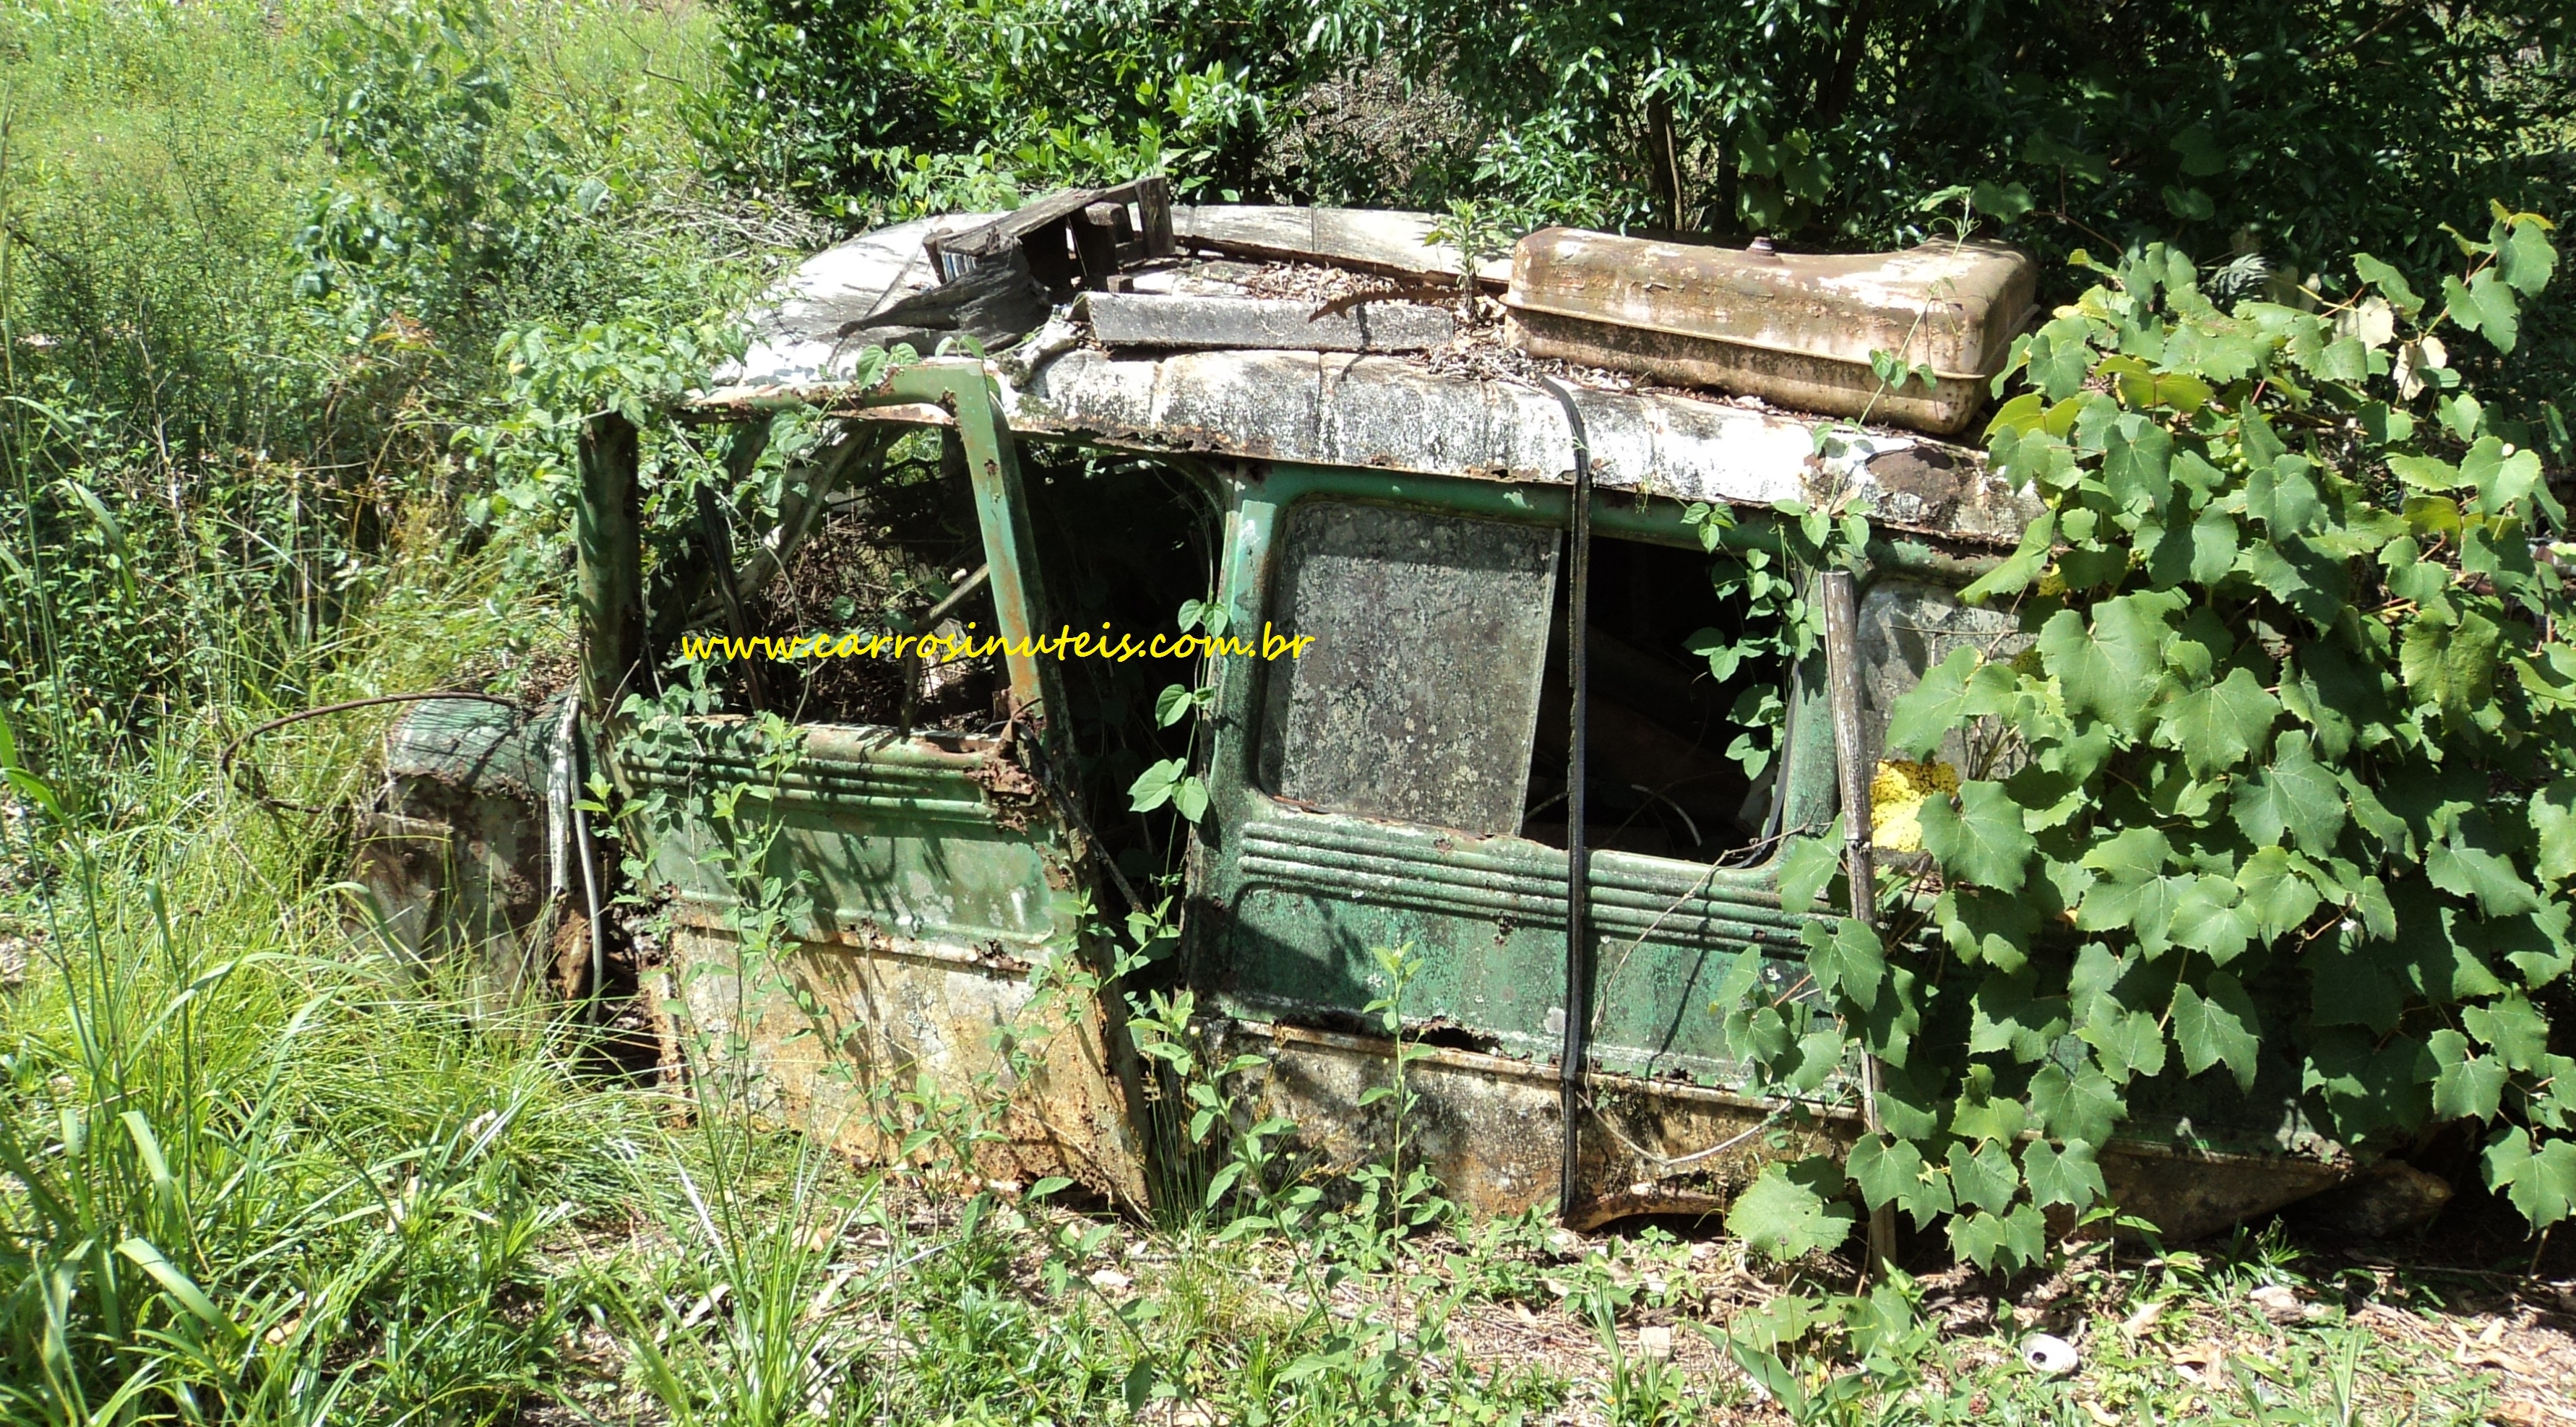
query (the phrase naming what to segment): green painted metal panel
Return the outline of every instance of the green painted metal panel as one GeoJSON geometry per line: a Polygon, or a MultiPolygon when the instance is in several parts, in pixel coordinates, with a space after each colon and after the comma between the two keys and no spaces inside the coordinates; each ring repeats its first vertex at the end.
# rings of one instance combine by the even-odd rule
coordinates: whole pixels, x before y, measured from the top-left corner
{"type": "MultiPolygon", "coordinates": [[[[1213,813],[1201,827],[1211,843],[1194,910],[1190,967],[1197,982],[1234,1014],[1337,1028],[1359,1025],[1365,1005],[1386,991],[1372,949],[1409,945],[1424,967],[1407,992],[1406,1014],[1481,1047],[1521,1058],[1552,1058],[1562,1037],[1567,854],[1536,842],[1300,808],[1262,791],[1264,681],[1278,675],[1255,660],[1221,661],[1210,777],[1213,813]]],[[[1595,931],[1594,1065],[1601,1069],[1729,1084],[1742,1076],[1724,1050],[1717,990],[1727,962],[1750,945],[1764,949],[1768,982],[1782,992],[1798,984],[1798,914],[1781,910],[1772,866],[1731,869],[1617,852],[1596,853],[1589,882],[1595,931]]],[[[1565,522],[1570,503],[1564,490],[1342,469],[1271,464],[1237,488],[1222,594],[1239,629],[1275,618],[1281,538],[1288,512],[1304,500],[1372,501],[1552,528],[1565,522]]],[[[1833,812],[1831,753],[1820,661],[1789,679],[1794,713],[1784,776],[1786,826],[1822,825],[1833,812]]],[[[1595,529],[1609,536],[1696,547],[1669,502],[1645,509],[1628,498],[1601,502],[1595,529]]],[[[1545,653],[1542,646],[1495,652],[1485,672],[1511,683],[1545,653]]],[[[1749,546],[1771,538],[1762,522],[1751,522],[1733,536],[1749,546]]],[[[1453,676],[1477,677],[1473,660],[1453,676]]]]}
{"type": "Polygon", "coordinates": [[[707,806],[717,791],[743,787],[740,823],[780,829],[759,872],[799,887],[811,898],[812,914],[790,930],[804,940],[1032,959],[1051,948],[1071,948],[1079,929],[1073,876],[1055,820],[998,798],[992,790],[998,756],[988,740],[947,748],[888,729],[813,727],[802,730],[800,756],[782,771],[764,771],[755,730],[737,719],[711,719],[692,724],[693,748],[629,742],[621,760],[640,795],[661,794],[672,812],[650,844],[651,878],[704,918],[734,903],[753,869],[734,867],[707,806]]]}
{"type": "MultiPolygon", "coordinates": [[[[795,933],[810,939],[1028,958],[1048,948],[1072,949],[1078,938],[1070,834],[1003,742],[906,737],[897,730],[819,726],[797,730],[798,756],[781,770],[765,762],[754,727],[733,719],[694,720],[680,744],[629,739],[619,761],[632,786],[669,810],[648,849],[654,878],[701,916],[716,916],[760,876],[782,878],[812,898],[812,916],[795,933]],[[708,799],[729,787],[746,789],[741,824],[780,828],[761,869],[734,866],[724,853],[708,799]]],[[[978,360],[936,359],[894,371],[877,389],[857,396],[858,404],[931,403],[953,417],[967,460],[1000,634],[1021,651],[1006,656],[1014,701],[1043,725],[1058,679],[1054,665],[1029,653],[1027,642],[1045,622],[1034,601],[1040,586],[1013,440],[994,402],[988,373],[978,360]]]]}

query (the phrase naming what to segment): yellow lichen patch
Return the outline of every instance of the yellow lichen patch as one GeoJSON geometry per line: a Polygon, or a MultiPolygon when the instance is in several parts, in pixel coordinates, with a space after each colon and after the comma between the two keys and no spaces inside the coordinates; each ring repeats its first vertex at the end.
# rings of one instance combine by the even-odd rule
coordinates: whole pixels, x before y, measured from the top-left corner
{"type": "Polygon", "coordinates": [[[1960,785],[1956,769],[1938,760],[1918,762],[1889,758],[1878,763],[1871,785],[1871,812],[1872,842],[1881,849],[1914,853],[1922,850],[1919,812],[1927,796],[1954,793],[1960,785]]]}

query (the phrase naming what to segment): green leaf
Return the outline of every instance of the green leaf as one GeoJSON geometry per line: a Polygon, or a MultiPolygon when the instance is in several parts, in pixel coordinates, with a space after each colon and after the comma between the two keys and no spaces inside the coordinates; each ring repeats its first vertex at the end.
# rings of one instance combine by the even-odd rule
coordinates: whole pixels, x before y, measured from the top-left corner
{"type": "Polygon", "coordinates": [[[2423,1074],[2423,1050],[2420,1042],[2400,1041],[2381,1044],[2376,1036],[2345,1028],[2318,1031],[2309,1040],[2309,1065],[2303,1076],[2303,1087],[2323,1100],[2337,1136],[2361,1136],[2383,1127],[2407,1132],[2422,1124],[2430,1111],[2429,1078],[2423,1074]]]}
{"type": "Polygon", "coordinates": [[[117,1245],[117,1252],[141,1268],[190,1314],[229,1339],[239,1340],[244,1331],[210,1299],[189,1275],[146,1239],[138,1236],[128,1238],[117,1245]]]}
{"type": "Polygon", "coordinates": [[[2085,894],[2077,909],[2077,927],[2087,931],[2127,931],[2144,957],[2159,957],[2171,946],[2174,914],[2184,890],[2192,884],[2189,877],[2156,877],[2137,882],[2098,881],[2085,894]]]}
{"type": "Polygon", "coordinates": [[[2024,1175],[2030,1187],[2032,1204],[2043,1209],[2054,1204],[2068,1205],[2079,1215],[2107,1191],[2091,1145],[2077,1139],[2058,1149],[2043,1141],[2034,1141],[2023,1149],[2024,1175]]]}
{"type": "Polygon", "coordinates": [[[1843,818],[1838,814],[1824,834],[1817,837],[1791,837],[1783,849],[1779,882],[1783,908],[1803,911],[1811,905],[1842,868],[1843,818]]]}
{"type": "Polygon", "coordinates": [[[2502,917],[2538,910],[2542,904],[2537,893],[2507,858],[2483,847],[2473,845],[2463,830],[2455,828],[2451,837],[2429,849],[2425,862],[2426,878],[2436,887],[2455,896],[2475,898],[2487,916],[2502,917]]]}
{"type": "Polygon", "coordinates": [[[2258,931],[2254,912],[2240,904],[2242,893],[2233,880],[2213,874],[2203,874],[2186,882],[2177,890],[2167,934],[2173,943],[2206,955],[2222,966],[2242,954],[2258,931]]]}
{"type": "Polygon", "coordinates": [[[1951,1126],[1954,1134],[1970,1142],[1993,1142],[2008,1146],[2018,1140],[2027,1125],[2028,1112],[2021,1101],[1991,1094],[1991,1082],[1983,1067],[1971,1066],[1968,1086],[1954,1107],[1951,1126]]]}
{"type": "Polygon", "coordinates": [[[1860,1187],[1865,1203],[1873,1209],[1892,1203],[1906,1212],[1919,1228],[1954,1207],[1948,1177],[1936,1167],[1928,1169],[1920,1151],[1912,1141],[1871,1133],[1856,1142],[1847,1161],[1848,1176],[1860,1187]]]}
{"type": "Polygon", "coordinates": [[[2414,293],[2404,276],[2393,267],[2366,253],[2355,253],[2354,260],[2356,272],[2361,279],[2374,285],[2393,307],[2409,318],[2415,317],[2422,307],[2422,299],[2414,293]]]}
{"type": "Polygon", "coordinates": [[[1970,190],[1969,201],[1978,212],[1996,220],[1998,224],[2007,226],[2032,210],[2034,203],[2028,188],[2020,182],[1998,185],[1988,181],[1980,181],[1970,190]]]}
{"type": "Polygon", "coordinates": [[[2435,1032],[2427,1039],[2427,1046],[2440,1070],[2433,1087],[2433,1108],[2438,1117],[2492,1120],[2500,1108],[2501,1094],[2509,1073],[2500,1058],[2475,1056],[2465,1035],[2447,1028],[2435,1032]]]}
{"type": "Polygon", "coordinates": [[[2205,996],[2186,984],[2176,987],[2170,1021],[2188,1073],[2196,1074],[2224,1062],[2242,1090],[2250,1092],[2255,1075],[2260,1023],[2250,998],[2235,977],[2223,971],[2210,975],[2205,996]]]}
{"type": "Polygon", "coordinates": [[[2532,793],[2529,806],[2531,824],[2537,836],[2537,872],[2544,881],[2554,882],[2576,874],[2576,778],[2562,776],[2532,793]]]}
{"type": "Polygon", "coordinates": [[[2014,553],[1960,591],[1958,598],[1964,604],[1979,605],[1998,594],[2017,594],[2043,575],[2052,554],[2056,528],[2055,511],[2044,511],[2029,526],[2014,553]]]}
{"type": "Polygon", "coordinates": [[[2099,474],[2112,499],[2125,507],[2163,510],[2171,498],[2173,482],[2170,472],[2172,439],[2163,426],[2137,413],[2121,414],[2107,433],[2099,474]]]}
{"type": "Polygon", "coordinates": [[[2025,965],[2030,941],[2056,907],[2045,882],[2030,884],[2026,895],[2009,895],[1957,884],[1946,888],[1935,903],[1934,918],[1949,946],[1966,961],[1987,963],[2009,973],[2025,965]]]}
{"type": "Polygon", "coordinates": [[[1833,1201],[1843,1188],[1841,1169],[1829,1158],[1811,1157],[1792,1164],[1773,1163],[1765,1166],[1754,1182],[1738,1196],[1725,1217],[1727,1230],[1773,1260],[1789,1260],[1840,1246],[1846,1240],[1855,1216],[1849,1205],[1833,1201]]]}
{"type": "Polygon", "coordinates": [[[1736,1002],[1725,1009],[1722,1026],[1730,1053],[1759,1066],[1766,1066],[1784,1057],[1795,1041],[1790,1028],[1779,1009],[1766,1003],[1736,1002]]]}
{"type": "Polygon", "coordinates": [[[1827,1023],[1799,1037],[1796,1043],[1797,1056],[1794,1064],[1783,1069],[1775,1066],[1775,1070],[1790,1089],[1801,1094],[1813,1093],[1822,1087],[1844,1063],[1848,1045],[1843,1031],[1827,1023]]]}
{"type": "Polygon", "coordinates": [[[2204,221],[2214,216],[2215,208],[2213,201],[2205,191],[2195,186],[2168,185],[2163,187],[2161,195],[2168,210],[2177,217],[2186,221],[2204,221]]]}
{"type": "Polygon", "coordinates": [[[1130,785],[1131,811],[1149,811],[1172,799],[1181,781],[1186,775],[1186,764],[1180,759],[1161,760],[1147,768],[1130,785]]]}
{"type": "Polygon", "coordinates": [[[2068,1005],[2063,997],[2038,997],[2035,991],[2035,978],[2026,971],[2020,974],[1988,974],[1972,996],[1968,1049],[1971,1055],[2007,1051],[2020,1063],[2033,1064],[2044,1060],[2055,1041],[2068,1030],[2068,1005]]]}
{"type": "Polygon", "coordinates": [[[2036,843],[2024,826],[2022,811],[1999,782],[1975,781],[1962,784],[1955,808],[1949,798],[1926,798],[1917,816],[1925,850],[1938,860],[1946,872],[1976,884],[2007,892],[2020,891],[2027,876],[2027,863],[2036,851],[2036,843]]]}
{"type": "Polygon", "coordinates": [[[2077,1034],[2095,1049],[2110,1080],[2121,1084],[2139,1075],[2151,1079],[2163,1072],[2166,1059],[2166,1043],[2155,1017],[2142,1010],[2115,1010],[2107,1000],[2095,1010],[2094,1017],[2077,1034]]]}
{"type": "Polygon", "coordinates": [[[1170,795],[1173,806],[1190,823],[1200,822],[1209,804],[1209,791],[1202,780],[1195,775],[1183,776],[1172,788],[1170,795]]]}
{"type": "Polygon", "coordinates": [[[2484,1154],[2485,1179],[2490,1189],[2503,1189],[2535,1231],[2567,1217],[2576,1206],[2576,1141],[2561,1139],[2547,1141],[2535,1151],[2529,1132],[2516,1126],[2491,1142],[2484,1154]]]}
{"type": "Polygon", "coordinates": [[[2483,1006],[2469,1006],[2462,1011],[2461,1020],[2468,1032],[2495,1051],[2508,1069],[2528,1072],[2536,1070],[2548,1055],[2549,1025],[2526,997],[2512,993],[2483,1006]]]}
{"type": "Polygon", "coordinates": [[[2165,706],[2156,731],[2156,742],[2180,751],[2193,776],[2205,778],[2231,769],[2267,744],[2271,727],[2282,711],[2280,702],[2251,671],[2239,665],[2220,683],[2182,695],[2165,706]]]}
{"type": "Polygon", "coordinates": [[[2030,379],[2050,401],[2064,400],[2082,390],[2092,370],[2093,353],[2088,343],[2090,327],[2081,317],[2059,317],[2031,336],[2027,347],[2030,379]]]}
{"type": "Polygon", "coordinates": [[[2286,455],[2249,473],[2244,488],[2246,513],[2264,522],[2274,536],[2312,533],[2323,525],[2326,510],[2306,457],[2286,455]]]}
{"type": "Polygon", "coordinates": [[[2497,271],[2505,283],[2526,297],[2536,297],[2545,289],[2558,259],[2540,218],[2528,214],[2502,218],[2490,236],[2496,248],[2497,271]]]}
{"type": "Polygon", "coordinates": [[[1946,1156],[1953,1193],[1960,1207],[1972,1205],[1999,1213],[2010,1204],[2020,1188],[2020,1177],[2009,1150],[1999,1143],[1987,1142],[1973,1152],[1965,1142],[1953,1141],[1946,1156]]]}
{"type": "Polygon", "coordinates": [[[2127,828],[2086,850],[2080,864],[2120,885],[2134,885],[2146,882],[2160,876],[2172,855],[2171,843],[2161,829],[2151,826],[2127,828]]]}
{"type": "Polygon", "coordinates": [[[2462,528],[2462,516],[2458,502],[2446,496],[2409,496],[2403,501],[2402,518],[2407,529],[2415,535],[2427,537],[2458,536],[2462,528]]]}
{"type": "Polygon", "coordinates": [[[1828,996],[1840,996],[1865,1011],[1874,1007],[1887,970],[1883,947],[1875,931],[1854,917],[1837,918],[1829,928],[1823,923],[1809,922],[1802,930],[1802,939],[1808,948],[1807,965],[1819,988],[1828,996]]]}
{"type": "Polygon", "coordinates": [[[2542,467],[2538,453],[2527,449],[2510,452],[2498,437],[2491,435],[2480,438],[2461,459],[2460,476],[2478,489],[2480,509],[2491,514],[2503,514],[2513,503],[2526,499],[2542,483],[2542,467]]]}
{"type": "Polygon", "coordinates": [[[2309,877],[2300,870],[2302,859],[2278,846],[2261,846],[2240,865],[2235,879],[2244,896],[2244,908],[2255,918],[2255,935],[2267,943],[2303,927],[2324,900],[2309,877]]]}
{"type": "MultiPolygon", "coordinates": [[[[2553,982],[2576,966],[2576,942],[2570,941],[2570,930],[2576,927],[2576,907],[2563,898],[2553,897],[2542,909],[2526,916],[2492,920],[2479,925],[2477,931],[2491,952],[2500,954],[2522,974],[2526,985],[2537,988],[2553,982]]],[[[2569,1089],[2576,1090],[2576,1082],[2571,1082],[2569,1089]]]]}
{"type": "Polygon", "coordinates": [[[2398,453],[2390,453],[2384,458],[2392,473],[2396,474],[2404,485],[2415,490],[2438,493],[2456,490],[2463,484],[2458,467],[2447,461],[2432,457],[2398,453]]]}
{"type": "Polygon", "coordinates": [[[2230,812],[2238,827],[2257,848],[2278,846],[2286,835],[2302,850],[2319,855],[2331,852],[2348,816],[2342,783],[2312,755],[2312,735],[2295,727],[2281,736],[2271,762],[2256,773],[2237,782],[2230,796],[2230,812]]]}
{"type": "Polygon", "coordinates": [[[2494,268],[2478,271],[2465,285],[2456,277],[2445,277],[2443,284],[2445,315],[2465,329],[2480,333],[2500,353],[2510,353],[2517,342],[2519,318],[2518,305],[2512,289],[2498,279],[2494,268]]]}
{"type": "Polygon", "coordinates": [[[2119,596],[2095,605],[2092,630],[2071,610],[2061,610],[2044,625],[2036,643],[2047,671],[2059,680],[2069,711],[2088,713],[2126,735],[2135,736],[2166,681],[2161,657],[2170,614],[2179,601],[2170,591],[2119,596]]]}
{"type": "Polygon", "coordinates": [[[1919,683],[1892,703],[1885,742],[1890,751],[1918,760],[1931,753],[1964,718],[1969,679],[1981,666],[1981,657],[1975,648],[1962,646],[1925,674],[1919,683]]]}
{"type": "MultiPolygon", "coordinates": [[[[2215,583],[2226,575],[2238,558],[2241,540],[2237,520],[2216,502],[2204,506],[2188,525],[2164,528],[2147,560],[2149,574],[2162,586],[2215,583]]],[[[2140,533],[2143,540],[2148,528],[2142,524],[2140,533]]],[[[2176,507],[2174,518],[2178,520],[2182,509],[2176,507]]]]}
{"type": "Polygon", "coordinates": [[[1168,727],[1188,715],[1193,705],[1191,691],[1182,684],[1167,685],[1158,695],[1155,708],[1157,726],[1168,727]]]}
{"type": "Polygon", "coordinates": [[[2090,1143],[2105,1143],[2126,1112],[2125,1102],[2109,1077],[2087,1059],[2071,1071],[2059,1063],[2049,1063],[2033,1074],[2028,1095],[2049,1136],[2060,1141],[2081,1140],[2090,1143]]]}
{"type": "Polygon", "coordinates": [[[1766,1353],[1803,1338],[1824,1315],[1824,1305],[1814,1298],[1792,1293],[1771,1298],[1758,1307],[1736,1313],[1728,1322],[1727,1333],[1731,1342],[1751,1347],[1766,1353]]]}
{"type": "Polygon", "coordinates": [[[2009,1271],[2037,1263],[2045,1257],[2045,1222],[2038,1208],[2026,1202],[2014,1208],[2009,1215],[1999,1216],[1980,1212],[1955,1216],[1947,1227],[1955,1253],[1984,1269],[2000,1266],[2009,1271]]]}
{"type": "Polygon", "coordinates": [[[2228,162],[2227,152],[2219,146],[2207,127],[2195,124],[2177,135],[2169,145],[2181,157],[2180,168],[2184,174],[2194,177],[2208,177],[2224,171],[2228,162]]]}
{"type": "Polygon", "coordinates": [[[1889,1132],[1901,1138],[1920,1142],[1929,1140],[1939,1132],[1939,1114],[1933,1091],[1925,1084],[1933,1075],[1917,1076],[1908,1066],[1882,1065],[1876,1100],[1883,1124],[1889,1132]]]}

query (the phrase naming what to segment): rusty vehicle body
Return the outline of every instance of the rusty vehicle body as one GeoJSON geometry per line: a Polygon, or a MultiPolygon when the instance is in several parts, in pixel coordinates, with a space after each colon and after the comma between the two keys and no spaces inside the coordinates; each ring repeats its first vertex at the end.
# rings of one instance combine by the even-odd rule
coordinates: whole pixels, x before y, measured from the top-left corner
{"type": "MultiPolygon", "coordinates": [[[[1916,434],[1843,425],[1820,443],[1814,418],[1698,395],[1457,368],[1371,351],[1102,347],[1068,310],[995,358],[936,357],[855,386],[850,323],[938,284],[923,247],[978,220],[951,217],[873,233],[811,261],[766,313],[752,352],[687,414],[750,432],[781,410],[819,410],[853,430],[933,430],[970,490],[995,623],[1005,638],[1057,630],[1023,453],[1098,452],[1167,473],[1209,512],[1215,597],[1232,629],[1313,637],[1299,659],[1217,659],[1198,768],[1210,796],[1187,838],[1178,950],[1152,974],[1194,996],[1202,1030],[1223,1055],[1258,1055],[1244,1092],[1295,1123],[1319,1163],[1353,1162],[1381,1145],[1392,1046],[1367,1009],[1396,991],[1375,952],[1401,946],[1419,961],[1398,1010],[1429,1056],[1413,1065],[1415,1153],[1475,1212],[1511,1213],[1559,1199],[1567,1223],[1718,1210],[1767,1162],[1857,1133],[1853,1085],[1837,1078],[1796,1105],[1751,1085],[1723,1036],[1722,973],[1752,946],[1775,993],[1800,985],[1801,926],[1829,909],[1782,904],[1780,836],[1824,829],[1839,807],[1825,650],[1768,671],[1785,706],[1779,755],[1749,786],[1698,795],[1651,783],[1655,766],[1715,766],[1653,718],[1656,701],[1710,698],[1636,655],[1708,560],[1681,514],[1693,502],[1735,507],[1738,548],[1775,547],[1774,503],[1865,501],[1876,533],[1859,581],[1856,673],[1871,763],[1893,698],[1962,644],[2009,651],[2022,636],[2011,614],[1961,605],[1954,592],[2017,540],[2034,510],[1966,452],[1916,434]],[[1571,829],[1542,790],[1566,758],[1568,598],[1578,489],[1588,489],[1594,664],[1635,680],[1593,710],[1589,747],[1602,788],[1637,790],[1627,825],[1571,829]],[[1565,1074],[1568,1007],[1582,1018],[1581,1061],[1565,1074]],[[1567,955],[1578,890],[1586,944],[1567,955]]],[[[897,1153],[886,1087],[984,1088],[1000,1106],[978,1149],[995,1177],[1063,1174],[1131,1207],[1155,1197],[1153,1088],[1130,1043],[1099,924],[1129,896],[1096,831],[1121,814],[1075,777],[1059,661],[1008,656],[1003,714],[982,728],[804,725],[780,753],[742,713],[696,715],[685,738],[645,738],[620,711],[667,655],[648,632],[633,431],[605,415],[585,435],[580,536],[584,708],[621,792],[658,810],[643,851],[669,920],[665,976],[716,1059],[751,1072],[781,1112],[861,1153],[897,1153]],[[748,975],[755,949],[780,975],[748,975]]],[[[2141,1107],[2100,1161],[2114,1199],[2187,1237],[2336,1184],[2351,1168],[2303,1119],[2295,1076],[2269,1065],[2251,1093],[2194,1080],[2186,1102],[2141,1107]]],[[[1170,220],[1181,292],[1197,264],[1315,252],[1328,229],[1356,271],[1456,277],[1465,265],[1412,215],[1178,209],[1170,220]]]]}

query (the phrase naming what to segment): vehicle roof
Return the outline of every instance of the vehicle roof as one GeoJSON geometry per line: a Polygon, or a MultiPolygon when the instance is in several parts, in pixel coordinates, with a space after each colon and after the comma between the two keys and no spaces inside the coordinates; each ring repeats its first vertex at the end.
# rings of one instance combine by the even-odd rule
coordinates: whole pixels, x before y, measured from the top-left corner
{"type": "MultiPolygon", "coordinates": [[[[1858,491],[1881,524],[1986,543],[2016,541],[2038,506],[1987,473],[1979,454],[1914,433],[1836,423],[1820,454],[1816,431],[1827,419],[1717,395],[1604,383],[1605,374],[1521,375],[1444,370],[1418,357],[1291,350],[1115,351],[1097,347],[1070,306],[992,362],[1014,433],[1141,451],[1168,451],[1543,484],[1572,480],[1578,419],[1600,488],[1751,506],[1858,491]]],[[[916,220],[872,231],[809,257],[753,311],[749,349],[689,405],[701,415],[734,415],[792,400],[827,406],[846,399],[863,344],[849,336],[857,320],[935,285],[924,239],[975,227],[995,215],[969,212],[916,220]]],[[[1457,277],[1456,251],[1432,240],[1429,215],[1384,211],[1241,206],[1174,208],[1173,227],[1182,244],[1386,272],[1457,277]]],[[[1492,284],[1500,265],[1486,264],[1477,276],[1492,284]]]]}

